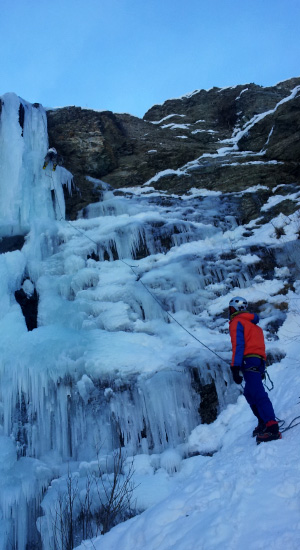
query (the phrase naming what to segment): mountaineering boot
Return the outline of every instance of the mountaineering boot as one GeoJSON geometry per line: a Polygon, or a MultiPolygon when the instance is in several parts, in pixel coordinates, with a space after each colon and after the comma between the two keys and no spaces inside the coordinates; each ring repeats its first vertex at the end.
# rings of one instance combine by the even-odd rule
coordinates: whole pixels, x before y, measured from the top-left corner
{"type": "Polygon", "coordinates": [[[270,420],[272,421],[267,422],[263,431],[257,435],[256,440],[257,444],[259,444],[262,442],[268,442],[273,440],[277,440],[282,438],[282,434],[279,430],[278,422],[274,420],[270,420]]]}
{"type": "Polygon", "coordinates": [[[53,166],[52,170],[55,171],[57,166],[56,164],[53,164],[53,166]]]}
{"type": "Polygon", "coordinates": [[[260,434],[265,430],[266,425],[263,420],[259,420],[258,423],[258,424],[255,428],[252,433],[252,436],[255,437],[260,434]]]}

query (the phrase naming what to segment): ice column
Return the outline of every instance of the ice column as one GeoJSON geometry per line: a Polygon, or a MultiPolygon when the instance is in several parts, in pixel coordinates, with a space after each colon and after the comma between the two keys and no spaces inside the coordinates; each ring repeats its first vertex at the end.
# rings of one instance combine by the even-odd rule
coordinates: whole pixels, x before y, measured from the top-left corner
{"type": "Polygon", "coordinates": [[[65,209],[62,184],[70,184],[72,176],[68,171],[59,166],[54,173],[51,168],[43,171],[43,161],[48,148],[47,122],[46,113],[42,106],[38,104],[32,105],[11,92],[0,97],[0,221],[0,236],[19,234],[27,234],[34,220],[59,219],[65,217],[65,209]]]}

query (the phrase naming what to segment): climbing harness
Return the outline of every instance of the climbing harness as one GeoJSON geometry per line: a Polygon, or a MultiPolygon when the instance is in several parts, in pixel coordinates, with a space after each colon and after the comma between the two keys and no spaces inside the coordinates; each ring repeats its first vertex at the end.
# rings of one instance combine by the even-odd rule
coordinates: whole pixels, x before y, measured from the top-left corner
{"type": "Polygon", "coordinates": [[[267,383],[264,381],[263,383],[266,388],[268,391],[272,391],[274,388],[274,384],[270,377],[270,376],[267,370],[265,370],[265,375],[268,379],[269,383],[270,381],[271,387],[268,387],[267,383]]]}

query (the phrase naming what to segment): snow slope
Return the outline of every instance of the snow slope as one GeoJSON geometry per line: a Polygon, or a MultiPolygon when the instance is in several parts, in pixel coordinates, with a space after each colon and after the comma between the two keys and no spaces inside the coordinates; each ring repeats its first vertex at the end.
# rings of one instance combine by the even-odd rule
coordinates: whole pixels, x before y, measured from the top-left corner
{"type": "MultiPolygon", "coordinates": [[[[137,491],[137,499],[148,499],[150,507],[140,515],[116,527],[112,531],[89,542],[85,541],[79,546],[80,550],[132,550],[189,550],[193,548],[200,550],[255,550],[268,548],[276,550],[298,550],[300,543],[300,500],[299,425],[287,431],[279,441],[257,445],[251,436],[255,420],[246,403],[244,397],[240,396],[236,404],[228,406],[212,425],[199,425],[189,437],[189,449],[201,454],[181,461],[178,472],[168,474],[162,468],[144,473],[137,460],[136,473],[137,479],[141,484],[137,491]],[[214,456],[205,456],[209,452],[214,456]]],[[[298,416],[294,424],[300,423],[299,390],[300,385],[299,358],[300,342],[288,342],[295,328],[295,313],[290,313],[280,332],[288,354],[281,363],[272,365],[269,370],[275,388],[270,394],[278,417],[285,420],[284,428],[288,426],[291,420],[298,416]]],[[[297,312],[296,326],[299,324],[297,312]]]]}

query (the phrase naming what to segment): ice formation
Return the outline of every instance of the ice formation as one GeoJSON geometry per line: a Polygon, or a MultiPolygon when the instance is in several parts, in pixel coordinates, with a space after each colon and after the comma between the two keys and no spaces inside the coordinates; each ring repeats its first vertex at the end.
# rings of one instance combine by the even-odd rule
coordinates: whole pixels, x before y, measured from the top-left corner
{"type": "MultiPolygon", "coordinates": [[[[142,458],[149,469],[156,464],[171,474],[180,470],[182,458],[188,454],[188,437],[201,421],[201,401],[205,387],[215,392],[218,412],[237,398],[238,390],[231,386],[228,363],[230,352],[225,314],[229,295],[242,289],[249,301],[254,288],[256,297],[269,292],[275,303],[286,272],[277,271],[275,279],[266,282],[259,278],[259,249],[254,255],[248,247],[259,242],[274,243],[274,226],[253,228],[253,237],[243,238],[244,229],[236,224],[232,199],[219,193],[192,193],[183,199],[168,197],[145,188],[124,190],[120,197],[103,184],[103,200],[86,208],[74,222],[66,221],[63,188],[71,185],[72,175],[62,167],[42,169],[48,143],[45,110],[39,105],[31,105],[13,94],[6,94],[1,99],[0,136],[0,229],[2,238],[23,235],[25,243],[20,250],[0,254],[0,463],[0,550],[10,547],[22,550],[43,544],[43,550],[51,550],[54,543],[53,518],[57,510],[57,498],[71,478],[83,495],[90,470],[102,460],[107,463],[120,444],[127,456],[152,456],[152,461],[142,458]],[[37,328],[28,331],[23,314],[14,293],[22,288],[28,298],[36,291],[39,299],[37,328]]],[[[293,239],[297,221],[290,217],[289,222],[293,239]]],[[[74,513],[80,515],[80,502],[77,497],[74,513]]],[[[276,355],[276,346],[270,346],[269,353],[276,355]]],[[[266,312],[266,318],[273,321],[271,310],[266,312]]]]}

